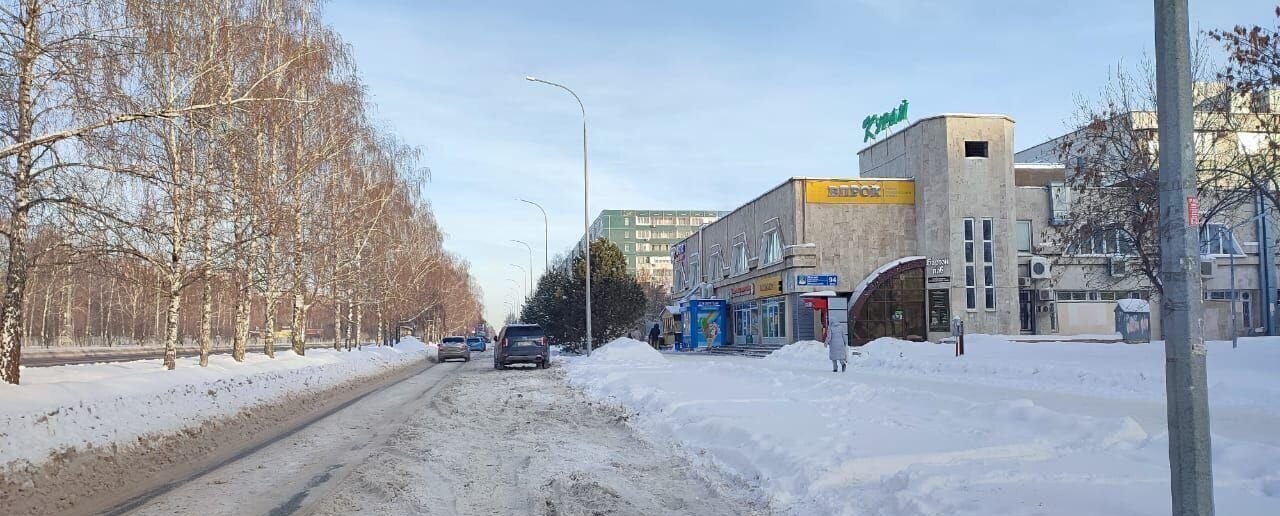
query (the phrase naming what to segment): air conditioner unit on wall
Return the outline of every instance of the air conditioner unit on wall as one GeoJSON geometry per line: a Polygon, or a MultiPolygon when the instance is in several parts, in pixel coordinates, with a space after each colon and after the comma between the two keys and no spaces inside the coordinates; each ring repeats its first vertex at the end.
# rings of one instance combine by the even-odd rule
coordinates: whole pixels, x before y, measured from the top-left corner
{"type": "Polygon", "coordinates": [[[1216,260],[1211,257],[1202,257],[1200,264],[1201,276],[1205,278],[1212,277],[1216,271],[1216,260]]]}
{"type": "Polygon", "coordinates": [[[1051,269],[1050,262],[1047,258],[1039,256],[1033,256],[1030,260],[1029,269],[1030,267],[1030,277],[1033,279],[1047,279],[1051,278],[1051,269]]]}
{"type": "Polygon", "coordinates": [[[1125,277],[1128,273],[1127,268],[1128,264],[1126,259],[1121,257],[1112,257],[1108,263],[1108,268],[1110,276],[1115,277],[1125,277]]]}
{"type": "Polygon", "coordinates": [[[1018,277],[1018,284],[1019,288],[1030,288],[1032,285],[1032,279],[1028,277],[1018,277]]]}
{"type": "Polygon", "coordinates": [[[1052,301],[1054,298],[1054,293],[1052,289],[1037,289],[1037,301],[1052,301]]]}

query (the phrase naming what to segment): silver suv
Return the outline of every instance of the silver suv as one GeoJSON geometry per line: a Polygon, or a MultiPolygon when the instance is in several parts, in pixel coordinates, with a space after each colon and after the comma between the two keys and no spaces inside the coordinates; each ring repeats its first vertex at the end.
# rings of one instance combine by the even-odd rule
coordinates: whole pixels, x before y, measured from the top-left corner
{"type": "Polygon", "coordinates": [[[438,362],[444,362],[450,359],[461,359],[464,361],[469,361],[471,357],[471,351],[465,337],[459,336],[450,336],[444,338],[438,348],[438,362]]]}

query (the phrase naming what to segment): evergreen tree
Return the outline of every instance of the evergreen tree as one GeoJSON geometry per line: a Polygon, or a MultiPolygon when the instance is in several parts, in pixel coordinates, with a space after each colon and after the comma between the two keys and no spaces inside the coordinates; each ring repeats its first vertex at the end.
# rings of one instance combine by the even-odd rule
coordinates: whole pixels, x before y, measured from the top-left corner
{"type": "MultiPolygon", "coordinates": [[[[625,334],[643,315],[646,299],[643,289],[632,275],[627,272],[625,258],[616,245],[604,239],[591,241],[592,275],[592,317],[593,341],[596,346],[625,334]]],[[[562,260],[540,280],[532,298],[526,305],[522,315],[523,320],[540,324],[552,340],[576,348],[585,338],[585,322],[584,311],[585,259],[580,251],[562,260]]]]}

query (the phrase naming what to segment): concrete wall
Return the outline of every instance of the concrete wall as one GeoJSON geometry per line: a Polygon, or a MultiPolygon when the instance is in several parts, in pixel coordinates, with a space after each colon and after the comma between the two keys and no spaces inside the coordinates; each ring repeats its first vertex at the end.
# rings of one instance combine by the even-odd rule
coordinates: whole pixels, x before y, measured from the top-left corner
{"type": "Polygon", "coordinates": [[[916,206],[902,205],[849,204],[808,204],[806,230],[809,242],[816,243],[817,265],[810,270],[799,270],[797,274],[838,274],[840,284],[833,290],[849,292],[869,274],[882,265],[905,256],[915,255],[917,247],[915,212],[916,206]]]}
{"type": "MultiPolygon", "coordinates": [[[[916,180],[917,205],[915,222],[918,245],[914,254],[949,262],[946,273],[951,279],[950,284],[934,284],[950,288],[951,314],[963,318],[969,333],[1016,333],[1018,329],[1017,251],[1013,240],[1014,228],[1015,186],[1013,160],[1013,120],[1001,115],[942,115],[921,120],[859,152],[861,176],[912,178],[916,180]],[[981,229],[982,218],[993,219],[995,307],[989,310],[984,307],[981,229]],[[965,285],[964,221],[968,216],[975,219],[975,265],[976,309],[967,309],[965,285]],[[984,158],[965,158],[965,141],[988,141],[988,156],[984,158]]],[[[929,339],[942,338],[946,333],[930,333],[929,339]]]]}

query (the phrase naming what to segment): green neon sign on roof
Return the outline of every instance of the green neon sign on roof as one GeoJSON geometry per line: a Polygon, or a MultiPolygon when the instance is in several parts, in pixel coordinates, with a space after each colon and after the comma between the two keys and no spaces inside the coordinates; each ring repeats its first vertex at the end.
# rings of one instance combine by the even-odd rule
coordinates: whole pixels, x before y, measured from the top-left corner
{"type": "Polygon", "coordinates": [[[892,126],[907,120],[908,101],[904,99],[897,107],[885,113],[869,115],[863,121],[862,126],[864,129],[864,142],[874,139],[881,133],[885,131],[892,126]]]}

